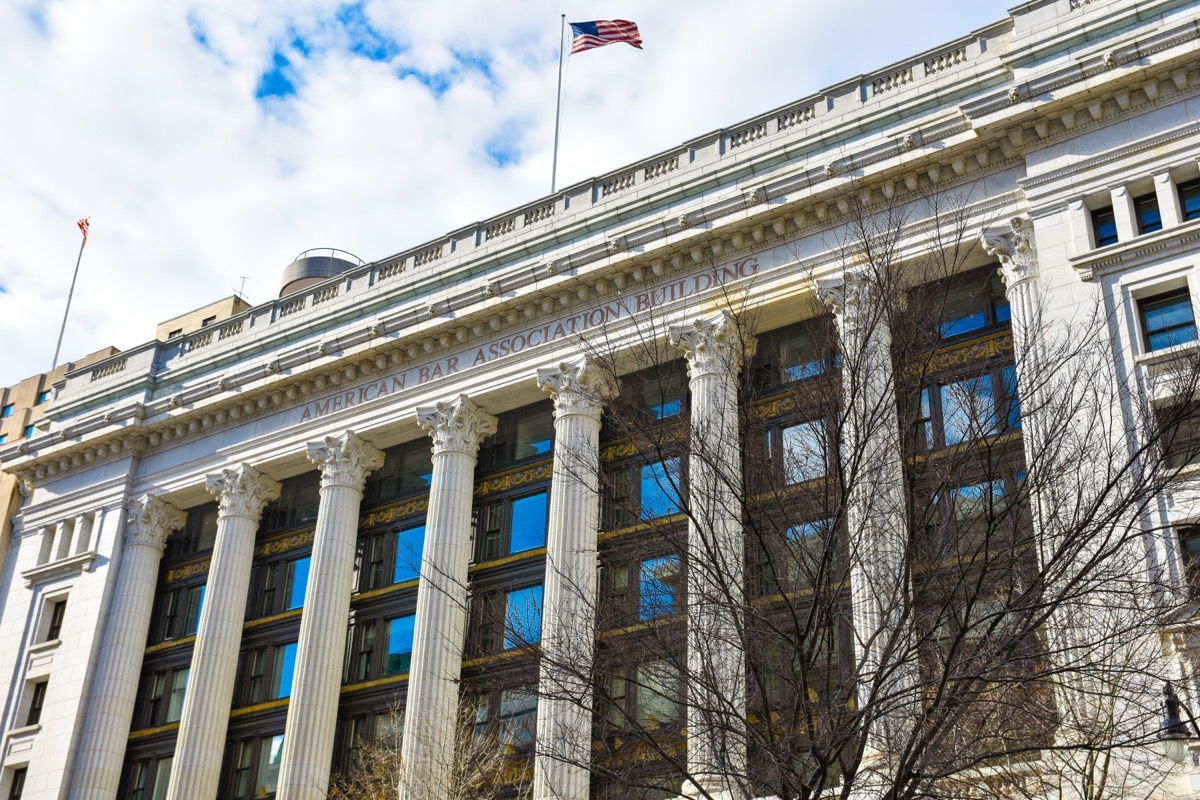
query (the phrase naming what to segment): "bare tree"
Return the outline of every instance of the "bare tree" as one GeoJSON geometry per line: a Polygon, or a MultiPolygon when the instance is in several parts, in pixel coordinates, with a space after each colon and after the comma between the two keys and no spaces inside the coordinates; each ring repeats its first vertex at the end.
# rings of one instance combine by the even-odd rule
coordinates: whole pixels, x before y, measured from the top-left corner
{"type": "MultiPolygon", "coordinates": [[[[849,202],[848,223],[828,235],[833,260],[815,263],[789,312],[757,305],[758,287],[732,286],[705,318],[720,318],[720,365],[682,359],[679,310],[640,307],[586,342],[589,358],[621,392],[606,404],[600,464],[604,501],[600,588],[594,611],[594,662],[554,661],[539,651],[534,621],[494,620],[528,656],[590,691],[569,698],[592,712],[592,747],[587,760],[595,796],[657,798],[678,796],[812,798],[1147,797],[1163,784],[1168,766],[1153,754],[1164,683],[1180,676],[1163,651],[1160,624],[1186,597],[1169,556],[1173,534],[1155,527],[1155,509],[1200,451],[1195,424],[1200,362],[1181,356],[1158,367],[1153,388],[1136,384],[1112,346],[1109,314],[1100,303],[1054,314],[1042,295],[1027,222],[1000,233],[963,197],[881,210],[849,202]],[[697,398],[698,374],[733,375],[734,399],[723,405],[710,386],[697,398]]],[[[520,794],[529,771],[486,763],[468,769],[494,793],[520,794]]],[[[386,757],[358,771],[398,775],[386,757]]],[[[502,761],[523,755],[501,741],[502,761]]]]}

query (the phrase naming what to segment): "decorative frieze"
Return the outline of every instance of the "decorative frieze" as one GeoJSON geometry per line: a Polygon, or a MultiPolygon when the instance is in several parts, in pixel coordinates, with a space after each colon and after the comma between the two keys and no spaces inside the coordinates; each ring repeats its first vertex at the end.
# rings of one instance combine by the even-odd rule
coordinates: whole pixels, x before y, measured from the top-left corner
{"type": "Polygon", "coordinates": [[[428,495],[422,497],[410,499],[385,508],[376,510],[360,517],[359,522],[360,529],[364,529],[401,520],[413,516],[426,513],[428,506],[428,495]]]}

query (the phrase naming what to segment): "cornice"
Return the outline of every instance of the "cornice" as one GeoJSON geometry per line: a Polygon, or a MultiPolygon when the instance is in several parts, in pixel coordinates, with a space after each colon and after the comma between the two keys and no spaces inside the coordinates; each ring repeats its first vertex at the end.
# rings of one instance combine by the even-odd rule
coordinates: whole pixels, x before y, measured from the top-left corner
{"type": "Polygon", "coordinates": [[[1121,272],[1148,262],[1161,260],[1166,254],[1194,254],[1200,239],[1200,219],[1167,228],[1157,232],[1138,236],[1131,240],[1103,247],[1069,259],[1071,265],[1082,280],[1091,281],[1115,272],[1121,272]]]}

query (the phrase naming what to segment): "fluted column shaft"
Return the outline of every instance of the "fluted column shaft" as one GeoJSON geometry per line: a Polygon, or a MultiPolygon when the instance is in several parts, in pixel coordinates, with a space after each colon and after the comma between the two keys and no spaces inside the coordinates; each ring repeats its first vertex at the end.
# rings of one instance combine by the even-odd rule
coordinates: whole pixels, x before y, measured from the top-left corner
{"type": "Polygon", "coordinates": [[[691,396],[691,432],[688,471],[689,492],[687,626],[688,655],[687,752],[691,785],[684,785],[685,794],[730,795],[737,793],[746,780],[746,685],[743,623],[745,562],[742,523],[742,474],[738,424],[738,375],[747,349],[733,318],[727,314],[670,330],[672,344],[684,350],[688,362],[691,396]]]}
{"type": "MultiPolygon", "coordinates": [[[[834,310],[842,357],[843,422],[840,460],[846,486],[846,509],[859,707],[872,703],[878,708],[899,709],[906,701],[915,677],[915,657],[911,647],[911,597],[907,555],[908,533],[903,465],[891,348],[892,340],[885,300],[869,276],[845,275],[845,279],[817,285],[822,300],[834,310]]],[[[872,749],[883,750],[882,743],[871,741],[872,749]]],[[[882,727],[874,724],[870,733],[878,735],[882,727]]]]}
{"type": "Polygon", "coordinates": [[[479,443],[496,430],[496,418],[478,408],[465,395],[452,402],[418,410],[418,422],[433,438],[433,465],[424,549],[414,625],[414,646],[408,688],[402,753],[403,771],[399,795],[404,800],[451,800],[459,685],[467,614],[467,581],[470,552],[473,476],[479,443]]]}
{"type": "Polygon", "coordinates": [[[207,487],[220,501],[215,541],[183,708],[167,800],[213,800],[216,796],[233,692],[256,533],[264,504],[279,496],[280,484],[245,464],[208,476],[207,487]]]}
{"type": "Polygon", "coordinates": [[[592,667],[597,598],[597,535],[600,526],[599,439],[603,402],[611,391],[597,366],[565,363],[538,371],[538,386],[553,393],[555,404],[555,444],[549,510],[546,564],[543,592],[542,658],[538,689],[538,704],[533,800],[587,800],[589,796],[592,713],[592,667]]]}
{"type": "Polygon", "coordinates": [[[308,444],[307,457],[321,468],[320,501],[303,610],[277,790],[279,800],[323,800],[328,787],[348,619],[353,583],[358,516],[366,474],[383,465],[383,453],[348,431],[343,435],[308,444]]]}
{"type": "Polygon", "coordinates": [[[158,571],[167,536],[184,525],[187,515],[157,497],[146,495],[129,503],[126,521],[126,536],[92,696],[84,724],[70,798],[74,800],[113,800],[117,791],[132,719],[155,593],[158,571]]]}

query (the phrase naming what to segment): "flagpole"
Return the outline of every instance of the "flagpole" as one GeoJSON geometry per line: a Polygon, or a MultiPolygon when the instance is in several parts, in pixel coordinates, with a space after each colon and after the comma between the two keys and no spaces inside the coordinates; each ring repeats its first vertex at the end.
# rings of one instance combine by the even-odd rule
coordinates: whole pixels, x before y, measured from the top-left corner
{"type": "Polygon", "coordinates": [[[560,125],[562,85],[564,56],[565,26],[566,15],[562,13],[561,17],[560,40],[560,54],[558,76],[558,84],[556,100],[556,113],[554,143],[553,148],[551,194],[555,193],[556,185],[556,175],[560,125]]]}
{"type": "Polygon", "coordinates": [[[69,292],[65,311],[57,342],[51,371],[57,368],[60,351],[71,303],[83,251],[86,244],[87,237],[85,232],[81,243],[69,292]]]}

